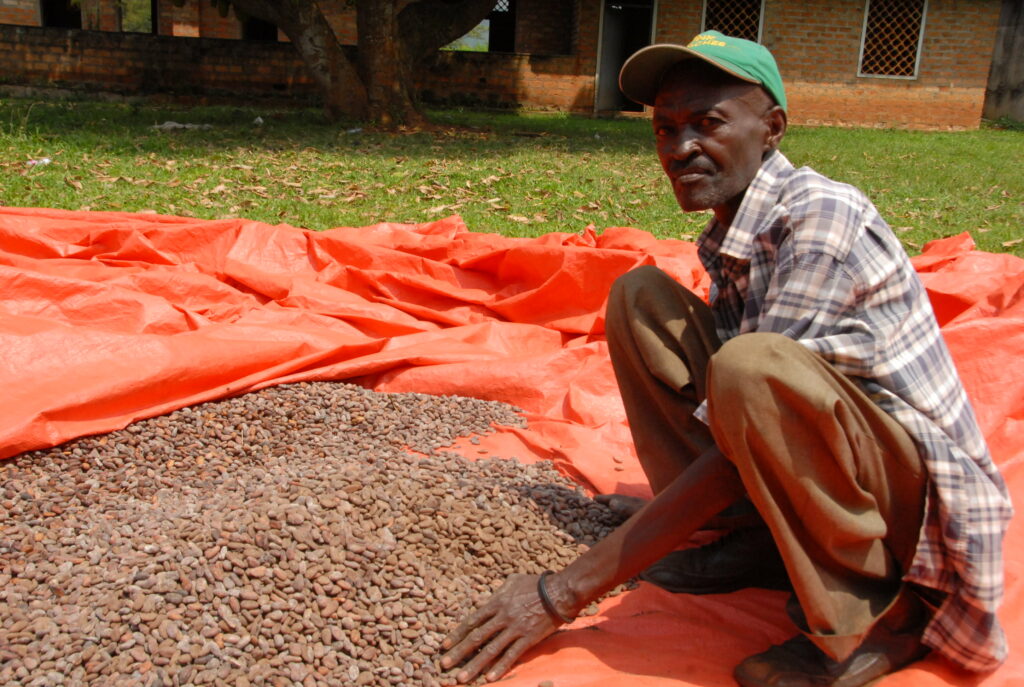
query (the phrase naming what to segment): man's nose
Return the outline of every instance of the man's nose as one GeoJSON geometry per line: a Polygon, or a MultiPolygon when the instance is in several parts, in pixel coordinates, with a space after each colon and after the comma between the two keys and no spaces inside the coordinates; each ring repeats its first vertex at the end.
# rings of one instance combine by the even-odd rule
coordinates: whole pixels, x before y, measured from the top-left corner
{"type": "Polygon", "coordinates": [[[669,143],[667,152],[673,157],[679,159],[686,159],[692,156],[699,148],[699,143],[698,138],[693,130],[688,127],[679,131],[678,133],[669,143]]]}

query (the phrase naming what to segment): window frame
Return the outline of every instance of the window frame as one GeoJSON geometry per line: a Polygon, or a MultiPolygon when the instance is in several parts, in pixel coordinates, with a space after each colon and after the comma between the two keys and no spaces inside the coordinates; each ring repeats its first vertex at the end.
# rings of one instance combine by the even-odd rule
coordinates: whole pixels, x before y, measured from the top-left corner
{"type": "MultiPolygon", "coordinates": [[[[765,19],[765,0],[760,0],[760,5],[758,15],[758,25],[756,42],[760,44],[762,41],[765,19]]],[[[707,17],[708,3],[713,0],[703,0],[701,18],[701,32],[707,31],[707,17]]]]}
{"type": "Polygon", "coordinates": [[[927,18],[929,0],[922,0],[922,12],[916,47],[913,74],[909,75],[883,74],[863,73],[864,55],[868,22],[871,5],[874,0],[865,0],[857,68],[857,78],[893,79],[902,80],[917,80],[920,75],[920,68],[927,18]]]}

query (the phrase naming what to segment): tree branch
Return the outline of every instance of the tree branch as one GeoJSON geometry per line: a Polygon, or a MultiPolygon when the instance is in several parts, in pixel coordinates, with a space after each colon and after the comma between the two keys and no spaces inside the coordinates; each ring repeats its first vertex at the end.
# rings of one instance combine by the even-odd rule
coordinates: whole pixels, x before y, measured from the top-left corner
{"type": "Polygon", "coordinates": [[[407,5],[400,13],[398,19],[400,40],[404,46],[406,59],[413,63],[426,58],[442,47],[464,35],[486,18],[495,5],[497,0],[418,0],[407,5]]]}

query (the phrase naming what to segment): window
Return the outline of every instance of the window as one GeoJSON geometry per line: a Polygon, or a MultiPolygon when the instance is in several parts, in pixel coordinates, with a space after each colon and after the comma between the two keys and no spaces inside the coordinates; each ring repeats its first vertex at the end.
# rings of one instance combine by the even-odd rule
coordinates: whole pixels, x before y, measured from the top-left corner
{"type": "Polygon", "coordinates": [[[484,19],[483,21],[462,37],[444,47],[446,50],[481,52],[487,52],[489,43],[489,33],[490,19],[484,19]]]}
{"type": "Polygon", "coordinates": [[[78,3],[71,0],[42,0],[40,5],[42,24],[45,27],[74,28],[82,28],[81,8],[78,3]]]}
{"type": "Polygon", "coordinates": [[[120,15],[121,31],[128,32],[155,33],[154,18],[156,16],[154,0],[120,0],[116,6],[120,15]]]}
{"type": "Polygon", "coordinates": [[[866,0],[865,16],[858,76],[901,78],[916,78],[919,64],[921,42],[923,37],[927,0],[866,0]]]}
{"type": "Polygon", "coordinates": [[[763,0],[705,0],[704,7],[703,26],[702,30],[716,30],[726,35],[742,38],[756,42],[760,41],[762,24],[763,8],[763,0]]]}
{"type": "Polygon", "coordinates": [[[444,49],[462,51],[495,52],[515,52],[515,0],[497,0],[493,9],[483,21],[462,37],[447,45],[444,49]]]}
{"type": "Polygon", "coordinates": [[[246,17],[240,20],[241,28],[241,37],[243,40],[258,41],[278,41],[278,30],[276,25],[270,22],[260,19],[252,17],[246,17]]]}

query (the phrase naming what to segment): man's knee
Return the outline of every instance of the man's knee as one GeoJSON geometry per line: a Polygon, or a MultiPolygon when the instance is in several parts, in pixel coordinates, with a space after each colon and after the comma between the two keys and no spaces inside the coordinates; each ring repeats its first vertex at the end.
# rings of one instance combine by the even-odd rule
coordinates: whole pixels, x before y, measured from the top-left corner
{"type": "Polygon", "coordinates": [[[777,414],[779,410],[775,396],[787,374],[790,364],[801,356],[802,345],[778,333],[748,333],[729,339],[712,357],[708,365],[707,396],[710,427],[717,444],[730,461],[737,465],[759,458],[773,460],[771,451],[752,452],[741,450],[750,428],[777,414]]]}
{"type": "Polygon", "coordinates": [[[793,380],[805,378],[809,370],[814,371],[813,354],[802,344],[783,335],[763,332],[753,332],[735,337],[724,343],[708,364],[708,401],[711,412],[724,419],[722,414],[738,416],[734,420],[746,413],[764,411],[764,400],[793,380]]]}
{"type": "Polygon", "coordinates": [[[707,305],[694,293],[682,285],[661,269],[653,265],[643,265],[623,274],[614,281],[610,291],[607,307],[607,319],[611,321],[642,313],[651,315],[654,319],[677,316],[680,311],[691,311],[695,309],[707,309],[707,305]]]}
{"type": "Polygon", "coordinates": [[[645,294],[661,292],[675,283],[664,271],[654,265],[644,265],[624,273],[613,282],[608,299],[606,320],[609,324],[609,328],[614,328],[617,323],[628,321],[630,313],[634,312],[639,305],[650,300],[645,294]]]}
{"type": "Polygon", "coordinates": [[[644,265],[633,269],[619,276],[612,284],[609,300],[619,302],[635,300],[636,296],[650,289],[660,290],[664,288],[666,282],[672,282],[672,278],[659,268],[653,265],[644,265]]]}

